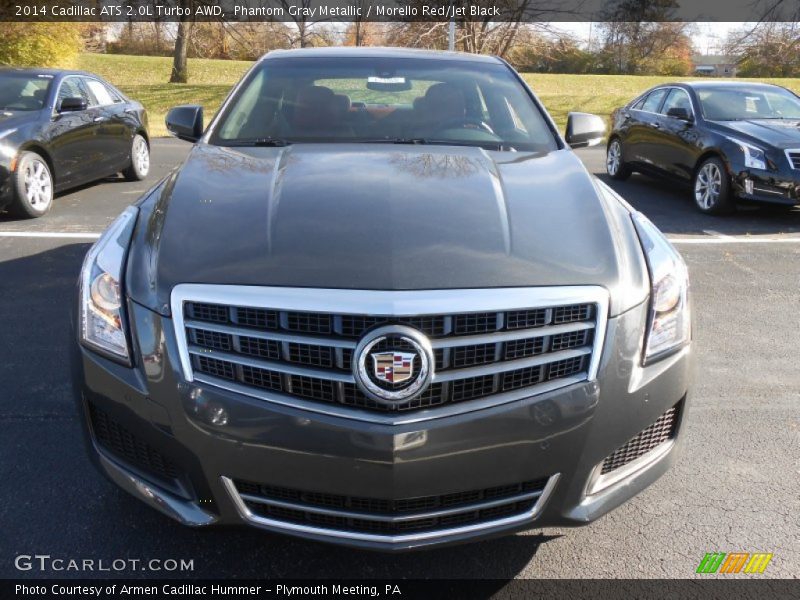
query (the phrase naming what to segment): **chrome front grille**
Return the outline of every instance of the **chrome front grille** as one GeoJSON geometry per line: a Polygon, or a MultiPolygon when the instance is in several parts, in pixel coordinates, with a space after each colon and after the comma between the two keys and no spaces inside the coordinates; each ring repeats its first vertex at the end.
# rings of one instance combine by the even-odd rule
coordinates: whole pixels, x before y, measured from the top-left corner
{"type": "Polygon", "coordinates": [[[392,415],[480,400],[506,402],[594,378],[607,316],[607,292],[595,287],[557,288],[516,288],[492,290],[446,290],[411,292],[386,292],[186,285],[176,287],[173,297],[173,315],[185,378],[286,404],[298,399],[304,408],[357,408],[392,415]],[[434,352],[435,372],[431,386],[419,396],[393,404],[376,402],[362,393],[351,372],[353,354],[360,337],[373,328],[388,324],[402,324],[418,330],[429,337],[434,352]],[[413,307],[415,314],[407,315],[405,306],[413,307]]]}
{"type": "Polygon", "coordinates": [[[487,488],[440,495],[395,499],[361,497],[302,490],[223,477],[222,481],[243,517],[253,523],[279,529],[300,530],[323,535],[375,541],[392,542],[453,535],[534,518],[556,483],[558,476],[487,488]]]}
{"type": "Polygon", "coordinates": [[[786,150],[786,154],[789,161],[792,167],[796,169],[800,170],[800,149],[794,149],[790,150],[786,150]]]}

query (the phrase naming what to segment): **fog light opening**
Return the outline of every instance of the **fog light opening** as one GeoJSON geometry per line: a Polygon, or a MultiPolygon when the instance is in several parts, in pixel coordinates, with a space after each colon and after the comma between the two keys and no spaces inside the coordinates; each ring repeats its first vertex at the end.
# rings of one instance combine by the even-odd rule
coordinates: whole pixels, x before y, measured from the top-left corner
{"type": "Polygon", "coordinates": [[[744,182],[745,192],[748,194],[753,194],[754,190],[754,183],[752,179],[748,178],[746,178],[744,182]]]}

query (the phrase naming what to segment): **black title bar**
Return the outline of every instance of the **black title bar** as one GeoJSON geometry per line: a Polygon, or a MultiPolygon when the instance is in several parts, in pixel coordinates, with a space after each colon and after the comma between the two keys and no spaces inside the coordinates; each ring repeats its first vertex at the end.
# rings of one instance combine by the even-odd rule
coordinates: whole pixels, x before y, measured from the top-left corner
{"type": "Polygon", "coordinates": [[[654,2],[647,0],[322,0],[0,0],[0,21],[38,22],[47,21],[143,22],[211,21],[244,22],[273,21],[295,23],[364,21],[369,22],[434,22],[454,20],[460,22],[485,22],[669,21],[703,22],[726,21],[750,22],[763,21],[800,21],[800,0],[676,0],[672,2],[654,2]]]}

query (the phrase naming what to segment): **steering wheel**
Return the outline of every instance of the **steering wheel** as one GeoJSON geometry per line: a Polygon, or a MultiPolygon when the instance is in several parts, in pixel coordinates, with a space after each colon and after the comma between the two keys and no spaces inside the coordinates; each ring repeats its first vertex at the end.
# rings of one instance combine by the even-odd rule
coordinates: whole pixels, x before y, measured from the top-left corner
{"type": "Polygon", "coordinates": [[[465,116],[466,117],[457,117],[449,119],[440,124],[435,131],[434,134],[438,134],[440,132],[449,129],[459,128],[478,129],[496,137],[496,135],[492,128],[485,122],[479,119],[465,116]]]}

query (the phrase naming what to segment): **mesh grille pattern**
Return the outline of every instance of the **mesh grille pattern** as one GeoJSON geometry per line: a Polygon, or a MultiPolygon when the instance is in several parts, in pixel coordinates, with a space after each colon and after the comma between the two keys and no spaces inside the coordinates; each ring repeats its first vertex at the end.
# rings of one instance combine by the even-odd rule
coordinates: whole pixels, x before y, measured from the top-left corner
{"type": "Polygon", "coordinates": [[[370,329],[382,325],[397,323],[417,329],[426,335],[433,337],[445,335],[445,318],[441,316],[409,317],[402,317],[394,319],[389,319],[385,317],[357,315],[342,315],[340,332],[342,336],[353,338],[360,337],[370,329]]]}
{"type": "Polygon", "coordinates": [[[333,348],[326,346],[320,346],[291,343],[288,346],[288,360],[291,362],[320,367],[325,367],[329,368],[333,366],[334,360],[333,348]]]}
{"type": "Polygon", "coordinates": [[[269,370],[242,365],[242,383],[263,389],[279,391],[282,389],[282,382],[280,374],[269,370]]]}
{"type": "Polygon", "coordinates": [[[204,356],[194,356],[195,365],[195,369],[199,371],[213,376],[231,380],[235,379],[235,367],[233,363],[217,359],[204,356]]]}
{"type": "Polygon", "coordinates": [[[522,340],[516,340],[505,343],[505,359],[510,360],[524,358],[536,355],[544,352],[544,338],[533,338],[522,340]]]}
{"type": "Polygon", "coordinates": [[[193,303],[188,306],[187,314],[193,319],[201,321],[219,323],[227,323],[229,319],[228,307],[224,306],[206,303],[193,303]]]}
{"type": "Polygon", "coordinates": [[[792,152],[787,152],[790,161],[794,169],[800,169],[800,151],[796,151],[792,152]]]}
{"type": "Polygon", "coordinates": [[[579,372],[583,370],[585,357],[581,356],[551,363],[548,368],[548,379],[551,380],[571,375],[579,372]]]}
{"type": "Polygon", "coordinates": [[[503,392],[530,386],[540,382],[542,375],[542,368],[538,366],[509,372],[504,374],[503,381],[503,392]]]}
{"type": "Polygon", "coordinates": [[[498,330],[498,314],[494,312],[480,313],[457,315],[454,318],[454,333],[457,335],[462,335],[486,333],[498,330]]]}
{"type": "Polygon", "coordinates": [[[281,355],[279,342],[272,340],[268,340],[246,336],[239,336],[240,352],[251,356],[255,356],[269,360],[279,360],[281,355]]]}
{"type": "MultiPolygon", "coordinates": [[[[486,397],[584,373],[590,362],[595,323],[595,305],[588,303],[497,312],[479,312],[392,318],[384,316],[292,311],[215,304],[206,302],[186,302],[185,312],[192,367],[197,373],[303,399],[384,412],[419,410],[486,397]],[[365,332],[386,324],[401,324],[419,330],[430,338],[434,347],[434,374],[442,374],[457,370],[443,382],[435,382],[419,396],[400,403],[388,405],[368,399],[352,379],[353,348],[365,332]],[[512,361],[525,361],[534,358],[546,364],[508,370],[499,366],[495,374],[487,374],[486,366],[512,361]],[[556,356],[559,352],[583,353],[576,357],[556,356]],[[265,361],[263,365],[253,364],[253,359],[265,361]]],[[[417,352],[395,338],[376,345],[371,352],[417,352]]],[[[403,389],[409,380],[392,383],[377,379],[373,364],[368,361],[368,372],[375,383],[387,389],[403,389]]],[[[411,361],[412,375],[420,372],[421,360],[418,355],[411,361]]]]}
{"type": "Polygon", "coordinates": [[[678,421],[679,406],[677,405],[668,410],[651,425],[613,453],[604,460],[601,473],[606,474],[642,456],[664,442],[674,437],[678,421]]]}
{"type": "Polygon", "coordinates": [[[266,329],[273,330],[278,328],[278,315],[276,311],[270,311],[265,309],[261,309],[245,307],[240,307],[235,310],[236,318],[236,322],[241,325],[261,329],[266,329]]]}
{"type": "Polygon", "coordinates": [[[322,334],[327,334],[331,333],[332,327],[332,319],[331,315],[322,313],[311,313],[289,312],[287,316],[285,328],[289,331],[305,333],[322,334]]]}
{"type": "Polygon", "coordinates": [[[553,312],[553,324],[562,324],[575,322],[590,319],[592,306],[588,304],[581,304],[579,305],[575,305],[555,308],[553,312]]]}
{"type": "Polygon", "coordinates": [[[468,379],[458,380],[452,383],[452,395],[453,401],[462,401],[486,396],[492,393],[494,388],[494,381],[495,377],[491,375],[476,377],[468,379]]]}
{"type": "Polygon", "coordinates": [[[331,401],[335,401],[335,383],[328,380],[302,376],[289,376],[290,393],[300,397],[314,400],[331,401]]]}
{"type": "Polygon", "coordinates": [[[453,351],[452,362],[452,366],[457,368],[478,365],[495,362],[497,344],[483,344],[481,345],[457,347],[453,351]]]}
{"type": "Polygon", "coordinates": [[[98,444],[122,460],[142,470],[166,479],[175,479],[179,475],[177,467],[164,455],[126,429],[103,410],[90,403],[89,410],[93,433],[98,444]]]}
{"type": "Polygon", "coordinates": [[[539,327],[545,325],[547,313],[546,309],[536,309],[532,310],[527,310],[508,312],[506,316],[506,328],[512,330],[539,327]]]}
{"type": "Polygon", "coordinates": [[[294,523],[307,524],[342,530],[385,534],[390,535],[418,531],[442,529],[458,525],[482,522],[530,511],[538,498],[518,499],[521,494],[541,494],[548,480],[548,478],[478,490],[473,490],[442,495],[399,499],[368,498],[306,491],[246,481],[235,481],[238,493],[253,497],[245,499],[247,506],[254,514],[294,523]],[[425,512],[443,509],[457,509],[462,507],[462,511],[437,517],[425,516],[425,512]],[[359,515],[323,514],[311,512],[313,508],[355,513],[359,515]],[[291,507],[269,505],[257,502],[255,498],[293,504],[291,507]],[[384,521],[375,517],[412,516],[404,521],[384,521]],[[507,498],[509,502],[487,507],[481,503],[498,501],[507,498]],[[412,517],[419,513],[419,518],[412,517]]]}
{"type": "Polygon", "coordinates": [[[551,338],[551,351],[556,351],[569,349],[585,345],[587,342],[588,329],[581,331],[575,331],[556,335],[551,338]]]}
{"type": "Polygon", "coordinates": [[[221,333],[203,330],[194,330],[194,340],[196,344],[209,348],[222,351],[230,351],[232,347],[232,339],[230,335],[221,333]]]}

